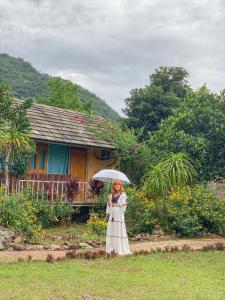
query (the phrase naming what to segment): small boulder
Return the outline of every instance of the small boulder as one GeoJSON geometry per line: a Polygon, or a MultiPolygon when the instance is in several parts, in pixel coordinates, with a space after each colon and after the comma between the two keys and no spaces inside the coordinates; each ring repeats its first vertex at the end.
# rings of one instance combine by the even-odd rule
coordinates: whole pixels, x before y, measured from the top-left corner
{"type": "Polygon", "coordinates": [[[14,244],[21,244],[23,241],[22,235],[21,237],[20,235],[18,236],[14,239],[14,244]]]}
{"type": "Polygon", "coordinates": [[[161,226],[156,226],[152,233],[152,235],[155,235],[160,237],[161,236],[165,236],[165,232],[159,227],[161,226]]]}
{"type": "Polygon", "coordinates": [[[20,244],[13,244],[12,246],[13,250],[17,251],[21,251],[25,250],[25,246],[24,246],[20,244]]]}
{"type": "Polygon", "coordinates": [[[41,245],[32,245],[30,246],[29,246],[28,250],[34,251],[43,250],[44,247],[41,245]]]}
{"type": "Polygon", "coordinates": [[[15,233],[7,228],[6,228],[2,226],[0,226],[0,250],[4,250],[8,244],[12,242],[13,238],[15,235],[15,233]]]}
{"type": "Polygon", "coordinates": [[[88,244],[94,248],[98,248],[99,247],[96,243],[92,241],[93,242],[88,242],[88,244]]]}
{"type": "Polygon", "coordinates": [[[49,245],[43,245],[43,249],[46,250],[52,249],[51,248],[51,246],[49,245]]]}
{"type": "Polygon", "coordinates": [[[86,243],[79,243],[79,246],[80,248],[93,249],[93,247],[86,243]]]}
{"type": "Polygon", "coordinates": [[[64,241],[64,245],[69,246],[71,243],[68,241],[64,241]]]}
{"type": "Polygon", "coordinates": [[[5,249],[5,245],[4,245],[2,240],[0,238],[0,250],[4,250],[5,249]]]}
{"type": "Polygon", "coordinates": [[[60,245],[51,245],[50,248],[52,250],[60,250],[60,245]]]}
{"type": "Polygon", "coordinates": [[[80,248],[80,245],[78,244],[71,244],[67,245],[68,249],[71,250],[76,250],[80,248]]]}
{"type": "Polygon", "coordinates": [[[0,238],[9,239],[13,237],[14,237],[15,233],[7,228],[0,226],[0,238]]]}

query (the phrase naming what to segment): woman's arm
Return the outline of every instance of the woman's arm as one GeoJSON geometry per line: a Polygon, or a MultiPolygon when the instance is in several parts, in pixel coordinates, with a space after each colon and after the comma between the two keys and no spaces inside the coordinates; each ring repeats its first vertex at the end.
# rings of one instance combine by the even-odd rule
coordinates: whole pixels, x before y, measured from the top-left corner
{"type": "Polygon", "coordinates": [[[125,212],[127,205],[127,200],[126,193],[122,193],[122,194],[118,200],[118,203],[121,207],[123,211],[124,212],[125,212]]]}

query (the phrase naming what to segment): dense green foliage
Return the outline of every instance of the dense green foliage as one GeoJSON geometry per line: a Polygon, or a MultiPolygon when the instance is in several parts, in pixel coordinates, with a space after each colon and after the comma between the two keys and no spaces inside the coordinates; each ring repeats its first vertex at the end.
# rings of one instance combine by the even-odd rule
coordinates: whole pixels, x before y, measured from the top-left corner
{"type": "Polygon", "coordinates": [[[22,194],[7,196],[5,196],[4,189],[0,189],[0,224],[4,225],[15,230],[17,230],[23,234],[27,237],[30,238],[40,233],[41,227],[38,221],[36,214],[36,208],[32,205],[32,201],[28,199],[22,194]]]}
{"type": "Polygon", "coordinates": [[[66,221],[70,220],[71,215],[73,211],[72,206],[68,203],[59,199],[58,199],[53,203],[49,202],[46,197],[37,201],[36,197],[33,194],[33,198],[30,190],[25,190],[24,192],[17,194],[13,194],[9,196],[5,196],[4,187],[0,188],[0,224],[4,225],[8,227],[19,231],[23,234],[28,238],[36,238],[40,234],[42,229],[59,224],[61,220],[66,221]]]}
{"type": "Polygon", "coordinates": [[[32,199],[32,204],[35,209],[36,215],[38,220],[40,224],[43,228],[48,228],[52,226],[58,225],[61,220],[64,222],[70,221],[71,215],[73,211],[72,207],[69,203],[64,201],[60,199],[56,199],[56,201],[52,203],[46,198],[42,198],[44,199],[38,199],[38,202],[36,199],[32,199]]]}
{"type": "Polygon", "coordinates": [[[187,71],[182,67],[166,67],[162,66],[158,68],[160,69],[156,69],[154,73],[150,75],[150,84],[154,86],[157,86],[162,88],[164,94],[171,92],[175,95],[180,99],[185,99],[187,94],[187,92],[190,88],[188,82],[187,83],[187,78],[189,75],[187,71]]]}
{"type": "MultiPolygon", "coordinates": [[[[192,188],[186,187],[170,193],[167,197],[167,215],[159,215],[157,204],[154,200],[150,200],[141,192],[134,189],[129,189],[128,194],[129,204],[127,210],[128,229],[132,232],[146,232],[151,233],[154,228],[158,225],[165,231],[168,233],[176,233],[187,237],[203,235],[209,233],[217,233],[221,234],[225,232],[224,215],[225,217],[225,200],[217,197],[215,193],[202,186],[197,186],[192,188]]],[[[158,203],[162,211],[163,201],[159,197],[158,203]]]]}
{"type": "MultiPolygon", "coordinates": [[[[28,98],[34,98],[38,97],[45,98],[47,97],[47,82],[50,76],[46,75],[39,72],[29,63],[20,58],[15,58],[10,56],[6,54],[0,54],[0,83],[4,83],[9,85],[12,89],[14,96],[21,99],[28,98]]],[[[106,102],[87,90],[79,86],[79,92],[81,100],[84,104],[91,102],[93,103],[93,110],[94,114],[110,119],[117,121],[121,118],[118,113],[113,110],[106,102]]]]}
{"type": "Polygon", "coordinates": [[[152,197],[156,199],[160,197],[164,197],[166,195],[172,190],[178,187],[182,187],[193,182],[193,178],[196,174],[188,156],[184,153],[180,152],[181,153],[170,153],[163,158],[157,165],[152,166],[148,173],[143,177],[143,187],[142,189],[146,196],[152,197]]]}
{"type": "Polygon", "coordinates": [[[223,97],[212,93],[204,86],[195,92],[190,92],[184,102],[178,108],[174,109],[173,114],[165,120],[161,122],[159,129],[152,133],[151,134],[148,142],[151,153],[150,158],[153,164],[159,161],[164,154],[170,152],[178,152],[182,151],[188,153],[192,159],[199,178],[205,180],[213,178],[216,176],[225,176],[225,152],[224,148],[225,142],[225,116],[224,101],[223,97]]]}
{"type": "Polygon", "coordinates": [[[1,157],[3,161],[3,165],[5,173],[5,182],[8,187],[9,171],[10,167],[14,175],[23,175],[26,168],[24,162],[27,158],[31,156],[34,150],[34,145],[33,141],[29,138],[30,129],[30,125],[29,120],[26,115],[26,112],[33,102],[29,100],[24,101],[22,104],[17,106],[13,105],[12,97],[9,89],[5,84],[0,84],[0,151],[1,157]]]}
{"type": "Polygon", "coordinates": [[[91,102],[89,102],[85,103],[81,101],[79,93],[79,89],[78,86],[70,81],[62,79],[59,77],[52,77],[47,80],[47,97],[36,97],[36,102],[42,104],[47,104],[47,105],[76,111],[85,112],[91,112],[91,102]]]}
{"type": "Polygon", "coordinates": [[[29,120],[26,115],[26,112],[28,108],[32,106],[32,100],[28,99],[22,103],[20,104],[22,105],[14,106],[13,104],[13,100],[11,91],[8,85],[0,83],[0,121],[5,120],[3,121],[8,121],[10,122],[17,127],[19,131],[29,131],[30,129],[30,124],[29,120]]]}
{"type": "Polygon", "coordinates": [[[161,121],[162,120],[167,118],[172,113],[172,109],[179,106],[180,102],[185,98],[189,87],[186,80],[188,74],[186,70],[180,67],[161,67],[150,76],[150,84],[144,88],[131,90],[130,95],[125,101],[126,105],[124,111],[128,118],[124,120],[128,127],[138,130],[140,140],[145,140],[148,134],[148,132],[156,130],[161,121]]]}
{"type": "Polygon", "coordinates": [[[115,147],[113,150],[115,161],[119,161],[120,170],[126,174],[134,184],[139,184],[142,177],[148,170],[150,166],[149,154],[150,152],[148,147],[143,143],[139,143],[132,129],[124,128],[120,124],[116,124],[110,121],[99,122],[98,127],[93,127],[90,119],[90,123],[88,125],[89,130],[95,133],[98,138],[101,138],[112,143],[115,147]]]}
{"type": "Polygon", "coordinates": [[[95,213],[93,212],[90,216],[89,220],[87,222],[88,229],[93,233],[95,233],[99,235],[105,235],[106,233],[107,226],[107,222],[105,214],[95,213]]]}
{"type": "Polygon", "coordinates": [[[175,153],[180,152],[187,153],[190,157],[196,171],[198,180],[203,181],[225,176],[225,152],[224,148],[225,142],[225,91],[220,92],[220,94],[213,93],[204,86],[195,91],[191,89],[186,79],[188,75],[187,71],[181,67],[161,67],[150,76],[150,84],[141,89],[135,89],[131,91],[130,96],[126,101],[126,108],[124,110],[128,117],[124,122],[132,129],[139,140],[146,142],[149,148],[149,160],[148,165],[153,166],[160,162],[162,157],[171,152],[175,153]]]}

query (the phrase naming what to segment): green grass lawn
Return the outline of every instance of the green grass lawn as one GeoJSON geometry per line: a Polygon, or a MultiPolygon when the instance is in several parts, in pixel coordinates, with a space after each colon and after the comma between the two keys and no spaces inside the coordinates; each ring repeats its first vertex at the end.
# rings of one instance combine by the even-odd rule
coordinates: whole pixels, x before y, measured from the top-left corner
{"type": "Polygon", "coordinates": [[[78,260],[71,260],[49,264],[45,262],[26,262],[6,264],[0,264],[0,299],[19,299],[23,300],[30,299],[34,300],[39,299],[116,299],[196,299],[200,300],[203,299],[225,299],[225,252],[182,252],[178,253],[159,253],[146,256],[134,256],[122,258],[116,258],[108,260],[102,258],[94,261],[78,260]]]}

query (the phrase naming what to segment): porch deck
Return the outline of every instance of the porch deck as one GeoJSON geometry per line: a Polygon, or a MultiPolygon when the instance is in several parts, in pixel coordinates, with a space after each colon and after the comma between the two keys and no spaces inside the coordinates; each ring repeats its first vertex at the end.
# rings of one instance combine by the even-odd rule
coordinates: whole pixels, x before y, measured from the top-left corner
{"type": "MultiPolygon", "coordinates": [[[[67,198],[66,185],[71,176],[67,175],[60,175],[54,174],[50,175],[30,174],[29,178],[14,178],[10,177],[9,183],[9,187],[7,193],[10,194],[16,193],[15,194],[22,192],[24,190],[29,188],[33,198],[40,199],[47,197],[50,202],[54,202],[55,200],[60,198],[65,201],[69,202],[74,206],[92,206],[99,205],[99,199],[91,197],[89,190],[89,182],[79,182],[79,192],[72,200],[67,198]]],[[[5,181],[1,173],[0,176],[0,187],[4,185],[5,181]]]]}

